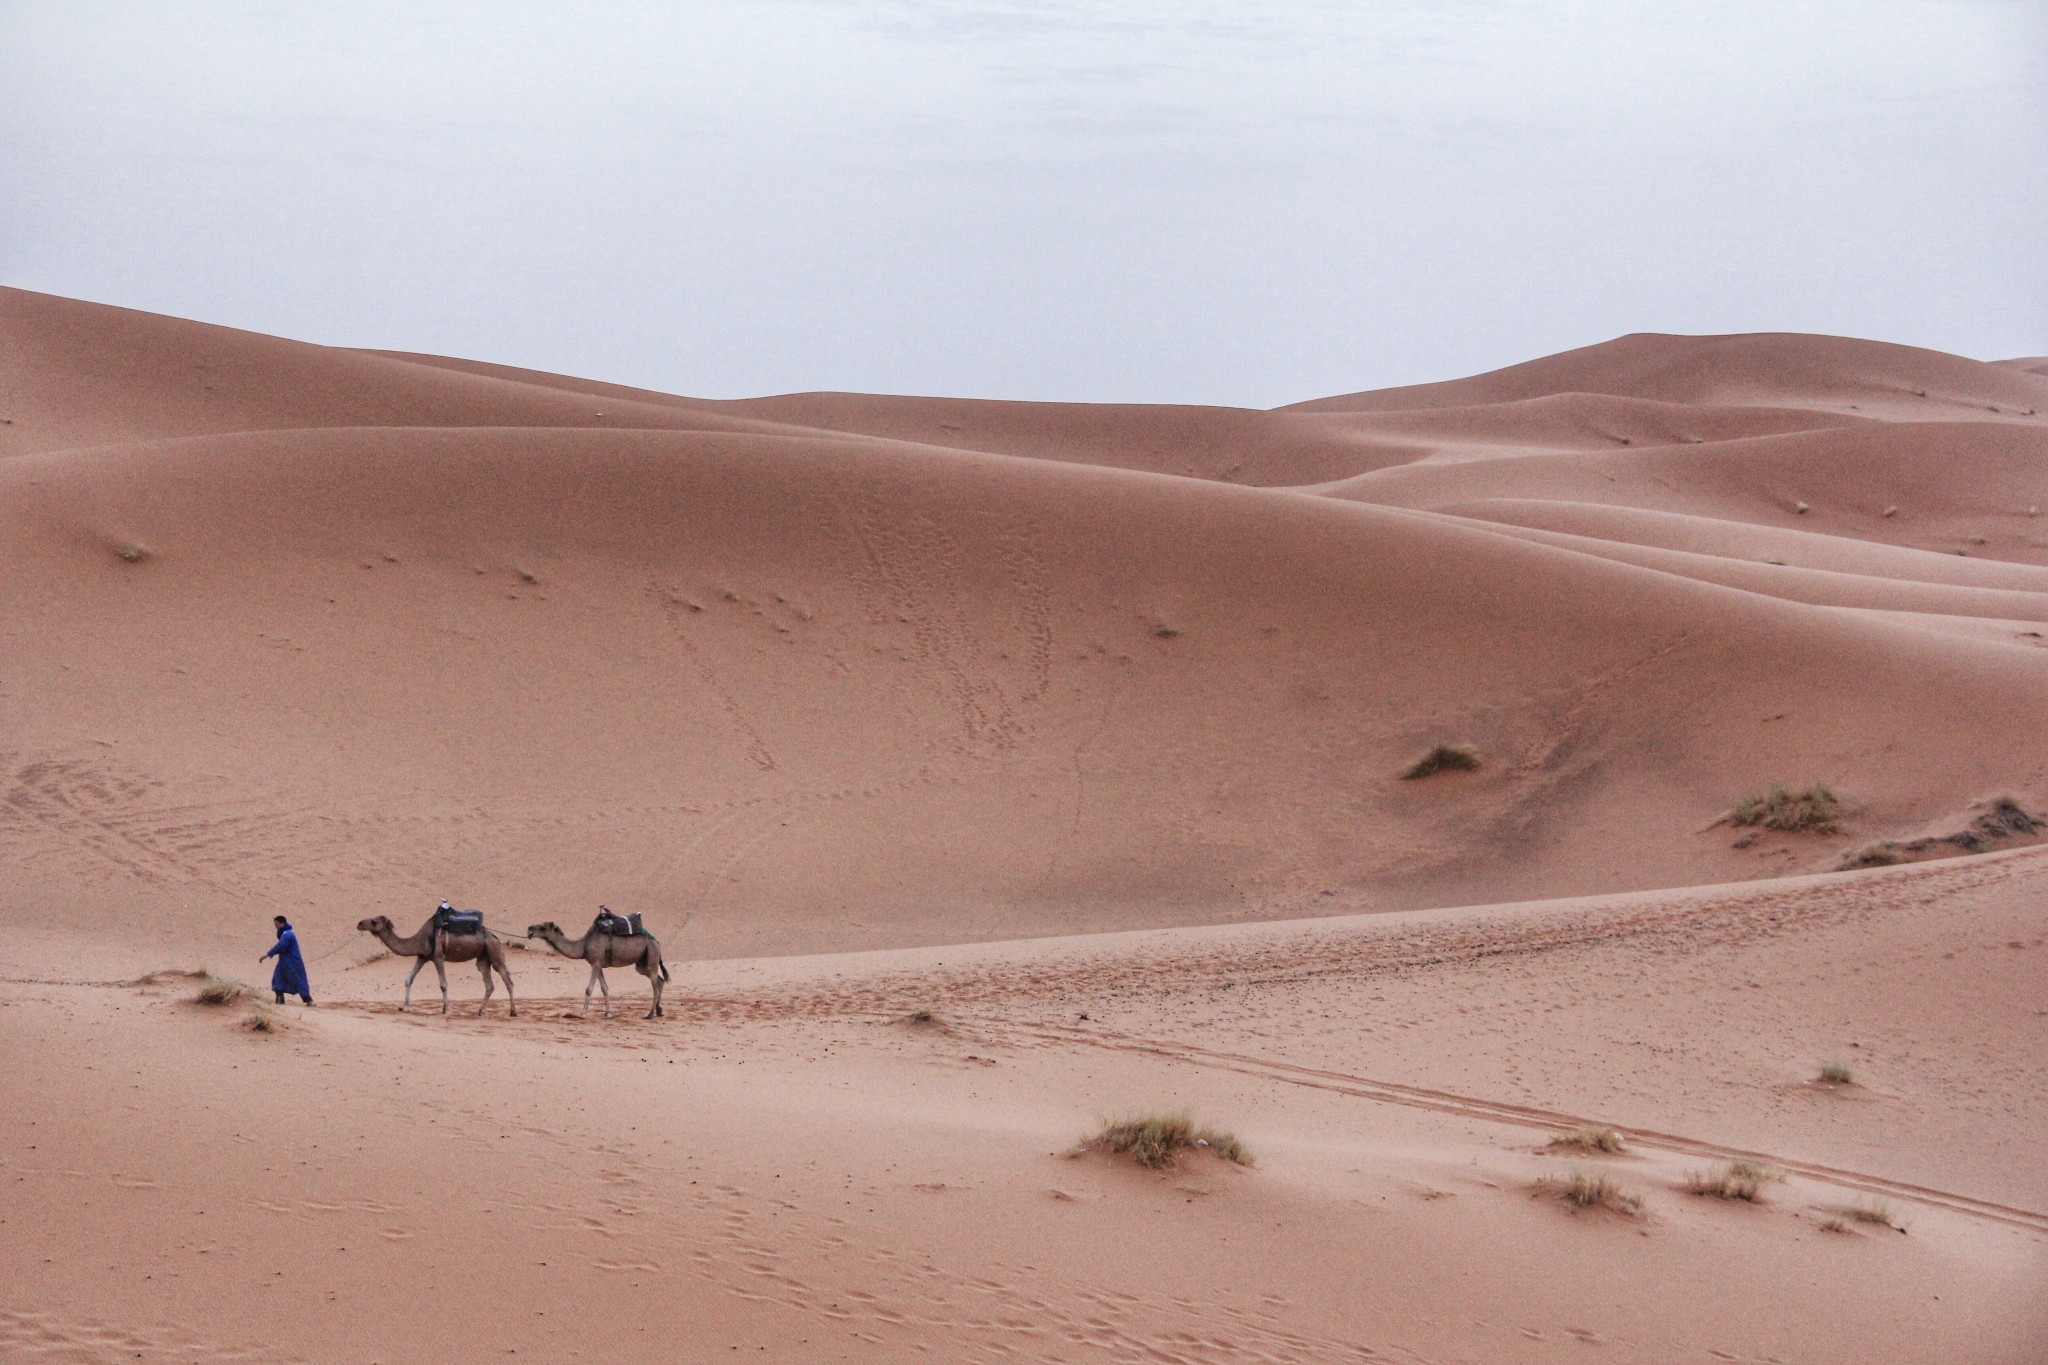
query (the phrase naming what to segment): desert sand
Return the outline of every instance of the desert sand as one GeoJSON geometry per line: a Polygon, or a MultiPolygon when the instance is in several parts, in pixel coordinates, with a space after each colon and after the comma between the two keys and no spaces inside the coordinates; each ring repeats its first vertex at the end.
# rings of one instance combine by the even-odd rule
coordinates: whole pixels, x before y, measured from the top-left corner
{"type": "Polygon", "coordinates": [[[1630,337],[1466,379],[1256,410],[812,394],[711,402],[459,359],[334,349],[8,289],[0,292],[0,918],[0,1360],[2040,1361],[2048,1357],[2048,418],[2048,368],[1825,336],[1630,337]],[[400,1015],[401,963],[354,929],[379,913],[411,931],[441,897],[481,907],[507,940],[519,1015],[457,965],[445,1018],[430,968],[400,1015]],[[600,902],[646,915],[673,972],[660,1020],[631,971],[613,971],[614,1018],[582,1013],[585,969],[515,936],[542,919],[580,932],[600,902]],[[1197,1150],[1164,1172],[1076,1146],[1106,1119],[1179,1109],[1238,1136],[1253,1166],[1197,1150]],[[205,971],[262,988],[273,912],[305,942],[318,1007],[196,1004],[205,971]],[[1731,825],[1743,798],[1822,782],[1840,802],[1823,829],[1731,825]],[[1757,1203],[1691,1192],[1732,1161],[1769,1168],[1757,1203]],[[1477,769],[1401,778],[1434,744],[1470,745],[1477,769]],[[1574,1209],[1558,1192],[1575,1175],[1612,1181],[1615,1205],[1574,1209]],[[1611,1124],[1624,1151],[1566,1151],[1559,1135],[1611,1124]]]}

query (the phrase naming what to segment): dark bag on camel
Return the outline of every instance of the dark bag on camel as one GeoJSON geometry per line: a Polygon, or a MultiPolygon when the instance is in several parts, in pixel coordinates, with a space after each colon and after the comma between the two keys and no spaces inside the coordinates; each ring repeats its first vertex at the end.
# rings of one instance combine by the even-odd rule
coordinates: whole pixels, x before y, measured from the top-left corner
{"type": "Polygon", "coordinates": [[[643,934],[640,914],[636,913],[623,917],[602,907],[593,927],[597,933],[615,937],[629,937],[643,934]]]}
{"type": "Polygon", "coordinates": [[[477,910],[458,910],[439,918],[437,926],[442,932],[457,936],[479,936],[484,932],[482,912],[477,910]]]}

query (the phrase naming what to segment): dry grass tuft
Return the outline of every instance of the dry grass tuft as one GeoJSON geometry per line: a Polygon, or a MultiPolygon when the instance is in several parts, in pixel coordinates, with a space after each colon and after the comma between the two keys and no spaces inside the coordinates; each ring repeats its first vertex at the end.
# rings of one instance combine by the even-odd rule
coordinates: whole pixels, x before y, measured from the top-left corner
{"type": "Polygon", "coordinates": [[[1641,1214],[1644,1202],[1640,1195],[1624,1190],[1620,1184],[1608,1176],[1574,1171],[1562,1180],[1549,1179],[1538,1183],[1539,1187],[1552,1192],[1574,1211],[1593,1208],[1603,1208],[1631,1216],[1641,1214]]]}
{"type": "Polygon", "coordinates": [[[1710,1173],[1694,1172],[1688,1175],[1686,1188],[1691,1193],[1725,1200],[1761,1203],[1767,1186],[1783,1179],[1782,1174],[1763,1163],[1746,1159],[1739,1159],[1724,1164],[1710,1173]]]}
{"type": "Polygon", "coordinates": [[[920,1026],[932,1025],[938,1022],[938,1017],[934,1011],[928,1008],[921,1008],[911,1012],[906,1018],[907,1023],[920,1026]]]}
{"type": "Polygon", "coordinates": [[[1949,837],[1946,841],[1967,852],[1982,852],[1994,846],[1998,840],[2014,836],[2030,836],[2043,832],[2043,820],[2029,813],[2013,797],[1999,797],[1963,831],[1949,837]]]}
{"type": "Polygon", "coordinates": [[[1548,1149],[1617,1154],[1627,1150],[1627,1143],[1624,1135],[1614,1127],[1594,1125],[1576,1129],[1552,1138],[1547,1145],[1548,1149]]]}
{"type": "Polygon", "coordinates": [[[1417,780],[1448,771],[1477,771],[1481,765],[1479,754],[1473,745],[1466,743],[1438,743],[1400,774],[1402,780],[1417,780]]]}
{"type": "Polygon", "coordinates": [[[1883,1227],[1904,1233],[1906,1229],[1904,1223],[1897,1217],[1889,1204],[1882,1200],[1868,1199],[1849,1205],[1833,1207],[1819,1225],[1824,1232],[1847,1233],[1857,1224],[1883,1227]]]}
{"type": "Polygon", "coordinates": [[[1198,1128],[1187,1114],[1179,1112],[1103,1122],[1099,1131],[1076,1151],[1099,1150],[1112,1155],[1128,1156],[1149,1169],[1171,1168],[1183,1153],[1204,1150],[1242,1167],[1255,1164],[1252,1155],[1232,1133],[1204,1126],[1198,1128]]]}
{"type": "Polygon", "coordinates": [[[1922,854],[1938,857],[1955,856],[1950,850],[1966,854],[1980,854],[2000,847],[2007,839],[2035,836],[2043,831],[2044,820],[2030,813],[2010,796],[1995,799],[1963,829],[1948,834],[1924,836],[1906,841],[1884,840],[1844,856],[1837,870],[1851,870],[1910,862],[1922,854]]]}
{"type": "Polygon", "coordinates": [[[271,1007],[259,1001],[253,1007],[244,1022],[246,1027],[255,1032],[268,1033],[277,1031],[280,1027],[280,1023],[271,1007]]]}
{"type": "Polygon", "coordinates": [[[1913,860],[1909,854],[1894,841],[1882,841],[1870,844],[1861,849],[1843,856],[1837,870],[1852,870],[1899,865],[1913,860]]]}
{"type": "Polygon", "coordinates": [[[131,988],[146,989],[164,985],[204,980],[208,974],[202,970],[184,969],[158,969],[125,983],[131,988]]]}
{"type": "Polygon", "coordinates": [[[1781,785],[1774,785],[1767,793],[1746,795],[1727,816],[1729,823],[1736,826],[1757,826],[1778,831],[1828,833],[1837,828],[1838,800],[1825,784],[1815,783],[1798,791],[1781,785]]]}
{"type": "Polygon", "coordinates": [[[1835,1061],[1824,1061],[1821,1065],[1818,1078],[1821,1083],[1831,1085],[1851,1085],[1855,1083],[1852,1070],[1848,1065],[1835,1061]]]}
{"type": "Polygon", "coordinates": [[[225,1006],[243,997],[247,988],[240,983],[207,973],[196,991],[194,998],[197,1003],[210,1006],[225,1006]]]}

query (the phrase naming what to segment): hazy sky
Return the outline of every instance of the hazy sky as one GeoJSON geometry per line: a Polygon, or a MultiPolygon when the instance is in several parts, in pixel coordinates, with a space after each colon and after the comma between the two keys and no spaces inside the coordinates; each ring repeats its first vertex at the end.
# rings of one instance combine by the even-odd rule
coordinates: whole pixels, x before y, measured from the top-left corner
{"type": "Polygon", "coordinates": [[[1201,3],[762,0],[748,3],[220,3],[0,0],[0,282],[319,341],[451,353],[714,397],[825,388],[1005,397],[1195,401],[1258,405],[1473,372],[1633,331],[1807,330],[1870,336],[1989,357],[2048,352],[2048,0],[1712,0],[1201,3]]]}

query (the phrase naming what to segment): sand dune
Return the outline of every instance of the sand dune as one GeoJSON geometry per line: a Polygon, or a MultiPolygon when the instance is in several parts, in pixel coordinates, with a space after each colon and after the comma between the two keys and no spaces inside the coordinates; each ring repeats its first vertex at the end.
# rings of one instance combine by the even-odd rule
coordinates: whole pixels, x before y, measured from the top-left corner
{"type": "MultiPolygon", "coordinates": [[[[1591,537],[1517,527],[1503,532],[1538,543],[1792,601],[1831,606],[1863,607],[2011,621],[2036,621],[2048,612],[2048,593],[2041,590],[2006,590],[1917,581],[1903,576],[1843,572],[1790,566],[1769,558],[1762,562],[1611,542],[1591,537]]],[[[1470,511],[1482,514],[1489,504],[1481,503],[1470,511]]]]}
{"type": "Polygon", "coordinates": [[[28,293],[0,290],[0,991],[9,1105],[0,1354],[10,1359],[709,1359],[1414,1360],[2037,1359],[2048,1323],[2048,1166],[2040,1158],[2044,829],[2010,812],[2048,814],[2048,383],[2036,368],[1821,336],[1632,337],[1465,380],[1254,410],[813,394],[714,402],[457,359],[326,348],[28,293]],[[514,950],[521,1017],[396,1016],[401,968],[352,934],[368,913],[414,923],[447,894],[509,931],[549,918],[580,928],[598,901],[647,914],[675,967],[668,1019],[640,1021],[643,982],[614,971],[620,1019],[579,1019],[580,965],[514,950]],[[1200,1159],[1166,1176],[1060,1155],[1098,1118],[1147,1105],[1190,1105],[1253,1143],[1256,1169],[1200,1159]],[[199,964],[250,979],[276,909],[298,921],[323,1005],[265,1036],[189,1002],[199,964]],[[1798,833],[1724,824],[1743,796],[1816,781],[1841,798],[1833,827],[1798,833]],[[1685,1194],[1686,1173],[1752,1153],[1789,1175],[1755,1208],[1685,1194]],[[1577,1168],[1613,1173],[1644,1208],[1569,1214],[1541,1180],[1577,1168]],[[1630,1156],[1560,1158],[1545,1141],[1592,1120],[1636,1133],[1630,1156]],[[1479,770],[1401,778],[1438,741],[1471,744],[1479,770]],[[1929,862],[1842,873],[1874,845],[1929,862]],[[463,1313],[383,1312],[394,1288],[463,1313]],[[1847,1058],[1855,1084],[1817,1086],[1819,1061],[1847,1058]],[[1842,1213],[1884,1200],[1908,1233],[1842,1213]]]}
{"type": "MultiPolygon", "coordinates": [[[[339,922],[455,888],[533,916],[617,894],[688,916],[707,951],[794,951],[1568,894],[1823,867],[1860,842],[2038,784],[2039,751],[2012,743],[2048,698],[2034,655],[1946,641],[1644,569],[1407,513],[1151,475],[838,441],[625,433],[405,431],[254,434],[17,459],[3,465],[10,696],[38,699],[15,731],[8,853],[24,866],[71,866],[82,838],[99,853],[90,878],[49,891],[91,918],[112,877],[123,909],[211,892],[288,903],[339,922]],[[1834,781],[1858,811],[1848,830],[1761,857],[1704,828],[1747,790],[1818,776],[1834,781]],[[1439,738],[1477,743],[1487,769],[1422,785],[1398,780],[1404,763],[1439,738]],[[93,806],[118,840],[71,822],[93,806]]],[[[2040,594],[1834,576],[1836,603],[2039,619],[2040,594]]]]}
{"type": "Polygon", "coordinates": [[[1793,566],[1904,581],[2025,591],[2048,589],[2048,571],[2041,567],[1875,542],[1794,527],[1779,527],[1637,507],[1554,499],[1487,498],[1440,509],[1493,522],[1554,531],[1620,544],[1666,549],[1751,562],[1781,562],[1793,566]]]}
{"type": "Polygon", "coordinates": [[[1884,426],[1866,432],[1834,430],[1725,442],[1717,445],[1618,453],[1516,456],[1483,464],[1411,465],[1364,474],[1323,488],[1330,495],[1389,505],[1435,508],[1492,497],[1548,498],[1664,511],[2031,564],[2048,564],[2048,524],[2040,520],[2043,460],[2048,457],[2048,425],[1943,423],[1884,426]]]}
{"type": "Polygon", "coordinates": [[[12,289],[0,292],[0,456],[206,434],[325,427],[667,427],[697,430],[763,430],[763,424],[662,404],[616,400],[607,409],[559,390],[351,350],[318,346],[12,289]]]}
{"type": "Polygon", "coordinates": [[[1855,339],[1786,334],[1762,334],[1704,337],[1638,334],[1464,379],[1320,399],[1294,405],[1292,410],[1363,412],[1495,404],[1559,394],[1594,393],[1689,405],[1806,408],[1822,413],[1905,420],[2012,420],[2048,409],[2048,387],[2030,372],[1910,347],[1855,339]]]}

